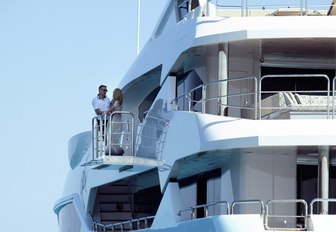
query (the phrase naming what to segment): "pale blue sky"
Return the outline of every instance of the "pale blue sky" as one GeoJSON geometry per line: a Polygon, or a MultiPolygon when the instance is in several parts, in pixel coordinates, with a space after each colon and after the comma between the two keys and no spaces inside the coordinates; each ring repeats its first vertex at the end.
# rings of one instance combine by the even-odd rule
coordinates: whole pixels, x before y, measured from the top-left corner
{"type": "MultiPolygon", "coordinates": [[[[18,231],[43,231],[54,232],[58,231],[56,215],[52,211],[53,204],[62,194],[65,177],[69,169],[67,151],[67,143],[70,137],[80,132],[90,130],[91,118],[94,114],[91,104],[92,98],[96,95],[98,85],[107,84],[110,90],[117,86],[120,80],[136,57],[136,26],[137,0],[24,0],[0,0],[0,95],[2,108],[0,116],[0,221],[1,231],[11,232],[18,231]]],[[[141,47],[150,36],[165,5],[168,0],[141,0],[141,47]]]]}

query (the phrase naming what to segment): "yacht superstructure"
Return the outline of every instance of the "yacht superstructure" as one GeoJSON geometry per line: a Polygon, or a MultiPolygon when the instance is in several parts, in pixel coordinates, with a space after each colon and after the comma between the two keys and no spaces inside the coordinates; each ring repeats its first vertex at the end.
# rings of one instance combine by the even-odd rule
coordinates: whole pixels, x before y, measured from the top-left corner
{"type": "Polygon", "coordinates": [[[336,122],[335,118],[336,68],[336,22],[334,1],[314,4],[307,0],[293,1],[270,1],[198,0],[170,0],[152,36],[140,53],[120,84],[124,95],[123,110],[102,118],[96,117],[92,119],[92,130],[76,135],[69,140],[69,160],[71,169],[68,176],[63,195],[55,204],[54,211],[58,216],[60,231],[127,231],[131,230],[162,231],[329,231],[336,226],[336,122]],[[96,122],[106,120],[106,127],[96,122]],[[115,131],[116,124],[122,130],[115,131]]]}

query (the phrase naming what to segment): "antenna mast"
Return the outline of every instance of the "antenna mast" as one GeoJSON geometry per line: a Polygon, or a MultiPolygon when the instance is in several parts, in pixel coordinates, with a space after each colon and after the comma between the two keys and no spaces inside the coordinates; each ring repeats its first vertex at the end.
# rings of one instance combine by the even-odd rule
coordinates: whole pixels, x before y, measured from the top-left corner
{"type": "Polygon", "coordinates": [[[137,52],[136,50],[137,54],[136,52],[137,56],[139,54],[140,38],[140,0],[138,0],[137,3],[137,52]]]}

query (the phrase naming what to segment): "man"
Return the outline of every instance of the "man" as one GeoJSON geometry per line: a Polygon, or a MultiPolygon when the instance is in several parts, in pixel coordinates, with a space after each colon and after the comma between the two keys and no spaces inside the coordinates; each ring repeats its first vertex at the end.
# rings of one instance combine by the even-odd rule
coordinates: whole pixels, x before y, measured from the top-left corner
{"type": "Polygon", "coordinates": [[[97,123],[98,127],[97,129],[97,133],[99,132],[103,141],[105,141],[104,143],[106,144],[105,128],[107,127],[108,121],[108,111],[110,107],[110,99],[106,96],[107,90],[108,92],[106,85],[100,85],[98,89],[98,93],[96,97],[92,100],[92,104],[96,114],[98,116],[97,123]]]}
{"type": "Polygon", "coordinates": [[[100,85],[98,89],[98,93],[96,97],[92,100],[92,104],[96,114],[98,115],[102,115],[106,114],[110,107],[110,100],[106,95],[108,90],[107,89],[106,85],[100,85]]]}

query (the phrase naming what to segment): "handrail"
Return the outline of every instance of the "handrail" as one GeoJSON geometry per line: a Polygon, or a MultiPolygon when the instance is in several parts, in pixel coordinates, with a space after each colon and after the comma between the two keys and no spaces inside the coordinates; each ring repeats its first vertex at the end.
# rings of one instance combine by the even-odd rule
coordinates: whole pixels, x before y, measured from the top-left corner
{"type": "Polygon", "coordinates": [[[251,13],[255,10],[257,10],[269,12],[275,11],[281,9],[297,9],[299,12],[299,16],[305,16],[309,15],[310,9],[316,11],[314,12],[319,11],[321,15],[325,15],[321,13],[329,14],[328,13],[328,12],[332,6],[332,2],[331,4],[325,4],[309,3],[308,4],[309,0],[301,0],[297,2],[299,3],[291,3],[286,2],[286,4],[283,4],[283,1],[279,0],[278,2],[274,3],[274,1],[273,1],[268,4],[258,4],[257,1],[247,0],[241,0],[241,4],[230,5],[226,4],[226,5],[219,3],[219,0],[217,0],[216,3],[216,7],[220,8],[229,9],[240,9],[241,13],[241,17],[249,17],[251,13]]]}
{"type": "Polygon", "coordinates": [[[139,125],[139,129],[137,134],[137,138],[135,146],[136,146],[136,156],[154,158],[158,160],[162,160],[162,153],[167,132],[168,131],[169,121],[162,118],[149,115],[147,115],[142,124],[139,125]]]}
{"type": "MultiPolygon", "coordinates": [[[[267,78],[296,78],[315,77],[313,78],[321,77],[326,79],[327,81],[327,85],[325,90],[313,90],[315,91],[309,90],[286,90],[285,92],[287,91],[293,92],[296,93],[308,92],[313,93],[327,93],[327,118],[329,118],[330,110],[330,98],[329,100],[330,94],[330,81],[328,76],[324,74],[280,74],[276,75],[265,75],[261,77],[258,83],[259,88],[258,91],[258,97],[259,101],[258,108],[258,119],[260,120],[262,117],[262,109],[267,109],[267,107],[262,107],[261,102],[262,97],[262,93],[270,93],[274,94],[276,93],[283,92],[285,91],[284,90],[264,91],[261,89],[262,83],[263,80],[267,78]]],[[[277,107],[272,107],[270,108],[274,109],[277,107]]]]}
{"type": "Polygon", "coordinates": [[[335,104],[336,92],[336,86],[335,88],[336,80],[336,75],[333,79],[332,84],[333,87],[332,92],[332,119],[334,119],[335,115],[335,106],[336,102],[335,104]]]}
{"type": "MultiPolygon", "coordinates": [[[[253,80],[254,82],[254,86],[255,92],[251,92],[234,94],[218,95],[217,98],[229,97],[233,97],[249,95],[254,95],[254,102],[256,103],[257,101],[257,94],[256,96],[258,86],[257,83],[257,78],[253,76],[251,77],[245,77],[233,78],[221,80],[214,81],[204,85],[204,94],[202,94],[202,98],[205,102],[208,100],[213,100],[211,99],[206,99],[206,91],[207,87],[224,83],[228,83],[228,84],[236,81],[240,81],[253,80]]],[[[202,106],[202,111],[204,114],[205,110],[205,106],[207,105],[204,105],[204,109],[202,106]]],[[[240,106],[232,106],[235,107],[244,108],[246,107],[240,106]]],[[[227,104],[225,106],[232,107],[231,105],[227,104]]],[[[256,104],[255,104],[254,108],[256,109],[256,104]]],[[[256,110],[255,111],[256,114],[256,110]]]]}
{"type": "MultiPolygon", "coordinates": [[[[131,155],[134,155],[134,145],[133,141],[134,127],[134,116],[132,112],[124,111],[115,111],[110,115],[109,120],[109,133],[110,131],[108,138],[108,148],[110,148],[113,146],[118,146],[122,143],[122,146],[130,146],[131,148],[131,155]],[[114,121],[113,122],[113,118],[119,116],[123,116],[124,117],[125,115],[129,115],[131,120],[131,122],[127,121],[121,122],[121,118],[114,121]],[[117,140],[119,139],[117,139],[112,141],[113,138],[121,138],[122,135],[126,135],[128,138],[125,140],[130,142],[126,143],[123,142],[117,140]],[[113,126],[116,126],[115,130],[113,130],[113,126]],[[120,127],[124,127],[123,129],[120,127]]],[[[108,155],[114,155],[111,153],[111,149],[108,150],[108,155]]]]}
{"type": "Polygon", "coordinates": [[[306,201],[301,199],[295,199],[291,200],[269,200],[266,204],[265,218],[264,216],[265,223],[264,224],[266,229],[271,229],[280,230],[284,228],[280,227],[273,227],[269,226],[268,222],[270,217],[275,218],[303,218],[304,220],[304,224],[303,228],[291,227],[291,230],[295,230],[299,231],[306,230],[307,226],[308,210],[308,205],[306,201]],[[305,209],[304,215],[270,215],[269,212],[269,205],[273,203],[274,204],[279,204],[297,203],[301,203],[304,205],[305,209]]]}
{"type": "Polygon", "coordinates": [[[312,200],[310,204],[310,215],[311,215],[315,214],[313,212],[313,207],[314,203],[319,202],[336,202],[336,198],[316,198],[312,200]]]}
{"type": "MultiPolygon", "coordinates": [[[[331,82],[329,77],[324,74],[281,74],[279,75],[268,75],[262,76],[258,81],[256,77],[228,78],[230,79],[213,81],[207,84],[200,85],[179,96],[171,101],[171,104],[178,106],[181,99],[187,99],[187,111],[192,111],[196,109],[195,105],[201,103],[201,112],[206,114],[207,102],[216,100],[217,106],[223,106],[223,108],[217,108],[225,111],[225,109],[239,109],[254,112],[247,118],[263,120],[263,110],[271,110],[270,112],[276,112],[280,110],[307,110],[312,109],[320,112],[324,112],[327,119],[331,118],[330,113],[333,119],[335,117],[336,99],[336,77],[333,78],[332,83],[332,90],[331,87],[331,82]],[[326,80],[325,88],[321,90],[304,90],[300,89],[272,90],[262,90],[262,85],[265,78],[307,78],[305,77],[322,78],[326,80]],[[267,106],[263,106],[262,98],[263,94],[270,94],[270,95],[286,93],[287,91],[295,94],[306,93],[312,94],[307,96],[303,95],[305,97],[309,96],[311,98],[319,94],[323,94],[325,103],[316,105],[305,105],[305,103],[300,104],[297,99],[292,105],[267,106]],[[228,83],[228,85],[236,81],[245,81],[247,80],[254,80],[254,86],[251,87],[249,92],[246,88],[242,93],[222,93],[218,90],[214,91],[211,95],[207,93],[209,87],[216,85],[221,88],[220,84],[228,83]],[[202,88],[202,95],[200,99],[191,99],[193,92],[201,90],[202,88]],[[233,99],[239,99],[234,102],[233,99]],[[222,101],[224,98],[225,102],[222,101]]],[[[302,94],[297,97],[300,98],[302,94]]]]}
{"type": "Polygon", "coordinates": [[[255,200],[246,200],[234,201],[231,206],[231,214],[234,214],[234,208],[236,205],[243,204],[255,204],[259,203],[260,205],[260,215],[263,215],[265,212],[265,207],[263,201],[257,199],[255,200]]]}
{"type": "Polygon", "coordinates": [[[143,229],[143,228],[141,228],[140,222],[144,221],[144,228],[147,228],[149,227],[148,221],[151,220],[152,220],[156,217],[154,216],[150,216],[146,217],[143,217],[135,219],[127,220],[128,221],[117,222],[109,224],[104,224],[96,222],[93,222],[93,225],[94,231],[99,231],[99,229],[103,229],[101,230],[105,231],[108,229],[112,229],[112,231],[115,231],[115,229],[120,229],[121,231],[125,230],[124,226],[128,224],[130,225],[131,230],[134,230],[133,223],[136,223],[136,230],[143,229]]]}
{"type": "MultiPolygon", "coordinates": [[[[203,85],[201,84],[190,90],[188,92],[181,95],[177,97],[171,101],[171,104],[175,104],[173,103],[177,104],[178,100],[183,98],[183,97],[187,99],[188,99],[188,103],[189,101],[189,97],[191,93],[203,87],[203,85]]],[[[189,112],[191,109],[191,107],[189,107],[190,104],[188,104],[188,110],[189,112]]]]}
{"type": "MultiPolygon", "coordinates": [[[[246,200],[240,200],[232,202],[231,207],[229,202],[225,201],[217,201],[205,204],[193,206],[192,207],[180,210],[177,214],[178,216],[182,216],[182,213],[190,211],[191,220],[196,219],[196,210],[202,208],[204,209],[204,217],[208,217],[208,207],[214,206],[222,204],[226,205],[226,215],[234,215],[234,209],[236,205],[243,204],[252,204],[256,203],[261,205],[260,206],[261,211],[260,214],[263,218],[264,222],[264,226],[266,230],[283,230],[285,227],[272,227],[268,225],[269,221],[269,218],[303,218],[304,222],[302,228],[292,227],[293,228],[286,227],[286,229],[291,229],[291,231],[303,231],[307,229],[308,209],[310,206],[310,215],[314,214],[313,213],[313,207],[314,203],[326,201],[331,202],[336,202],[336,198],[316,198],[311,201],[309,206],[305,200],[301,199],[294,199],[270,200],[265,204],[260,200],[256,199],[246,200]],[[304,215],[270,215],[269,212],[270,204],[287,204],[290,203],[300,203],[304,205],[304,215]]],[[[137,230],[142,229],[140,223],[144,221],[144,229],[149,227],[148,221],[155,219],[155,216],[149,216],[130,220],[108,224],[104,224],[97,222],[93,221],[93,227],[94,231],[102,231],[98,229],[105,231],[108,229],[112,229],[113,232],[116,229],[125,230],[124,226],[129,225],[132,230],[137,230]]]]}
{"type": "Polygon", "coordinates": [[[106,131],[106,129],[107,115],[105,114],[101,115],[99,115],[92,118],[92,160],[96,160],[94,159],[97,158],[102,155],[99,154],[102,153],[102,148],[101,143],[105,144],[106,142],[106,136],[104,136],[106,131]],[[96,153],[96,157],[95,156],[96,153]]]}
{"type": "Polygon", "coordinates": [[[190,207],[190,208],[183,209],[179,211],[177,215],[180,216],[182,216],[182,212],[192,211],[191,212],[191,219],[195,219],[196,217],[196,215],[195,210],[201,208],[205,209],[204,210],[204,216],[207,217],[208,215],[208,207],[217,205],[221,204],[225,204],[227,209],[226,214],[230,215],[230,206],[228,202],[226,201],[216,201],[214,202],[213,202],[206,204],[199,205],[190,207]]]}
{"type": "Polygon", "coordinates": [[[255,115],[255,120],[257,116],[257,107],[255,103],[257,102],[257,92],[258,85],[257,78],[253,76],[249,77],[243,77],[220,80],[213,81],[207,84],[199,85],[177,97],[170,102],[172,104],[178,105],[179,100],[185,98],[187,99],[187,110],[191,112],[191,102],[197,103],[201,102],[202,113],[205,113],[206,109],[206,105],[208,101],[216,100],[218,105],[221,105],[234,108],[241,108],[254,109],[255,115]],[[247,81],[251,79],[254,83],[254,91],[248,91],[240,93],[223,94],[219,93],[215,94],[211,97],[207,97],[207,89],[212,86],[217,85],[234,82],[241,81],[247,81]],[[253,96],[254,106],[238,105],[232,105],[223,103],[219,100],[222,98],[227,98],[227,99],[235,97],[243,97],[245,96],[253,96]],[[202,89],[202,95],[201,99],[197,100],[191,99],[191,94],[200,89],[202,89]]]}
{"type": "Polygon", "coordinates": [[[132,112],[126,111],[115,111],[109,115],[105,115],[107,114],[96,116],[92,118],[92,160],[99,159],[103,158],[106,155],[113,155],[112,150],[111,152],[113,146],[117,147],[122,146],[120,147],[131,148],[130,155],[134,155],[134,116],[132,112]],[[113,118],[119,116],[121,117],[119,119],[113,120],[113,118]],[[122,141],[118,140],[123,137],[122,141]]]}

